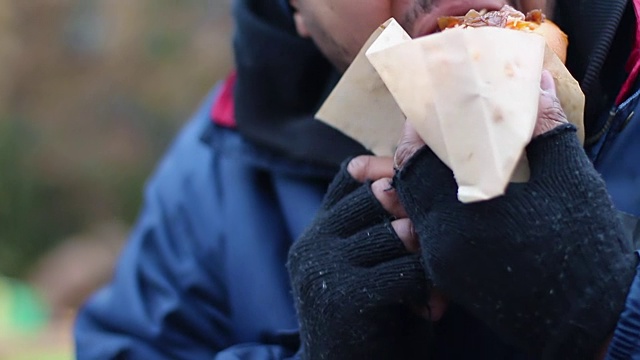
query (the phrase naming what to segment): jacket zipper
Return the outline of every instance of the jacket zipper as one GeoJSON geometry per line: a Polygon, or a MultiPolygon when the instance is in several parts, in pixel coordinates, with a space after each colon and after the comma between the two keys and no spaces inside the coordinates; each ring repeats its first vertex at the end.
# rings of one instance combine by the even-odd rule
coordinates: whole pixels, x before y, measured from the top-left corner
{"type": "Polygon", "coordinates": [[[601,130],[597,133],[593,135],[585,140],[585,146],[590,146],[598,142],[601,138],[601,137],[607,133],[611,126],[615,117],[617,114],[619,107],[615,106],[610,110],[607,120],[601,130]]]}

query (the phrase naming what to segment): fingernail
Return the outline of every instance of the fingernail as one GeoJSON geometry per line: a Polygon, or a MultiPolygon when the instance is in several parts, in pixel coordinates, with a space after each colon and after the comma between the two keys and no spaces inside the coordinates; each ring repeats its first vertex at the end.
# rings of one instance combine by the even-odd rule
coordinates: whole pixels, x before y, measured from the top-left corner
{"type": "Polygon", "coordinates": [[[555,83],[553,77],[549,71],[545,69],[542,72],[541,80],[540,84],[541,90],[548,92],[555,96],[556,96],[556,92],[555,83]]]}

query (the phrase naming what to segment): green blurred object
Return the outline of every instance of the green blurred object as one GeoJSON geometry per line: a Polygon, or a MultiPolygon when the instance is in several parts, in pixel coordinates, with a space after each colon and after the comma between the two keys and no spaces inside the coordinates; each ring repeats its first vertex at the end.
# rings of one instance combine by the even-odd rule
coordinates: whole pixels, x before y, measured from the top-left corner
{"type": "Polygon", "coordinates": [[[0,335],[25,335],[37,332],[47,325],[48,318],[48,312],[45,305],[34,290],[26,284],[12,279],[0,276],[0,335]]]}
{"type": "Polygon", "coordinates": [[[47,308],[34,289],[27,284],[11,278],[0,276],[0,345],[0,360],[73,360],[73,355],[69,347],[64,344],[38,342],[39,337],[48,324],[49,318],[47,308]]]}
{"type": "Polygon", "coordinates": [[[71,360],[75,357],[67,351],[62,350],[40,349],[33,349],[22,352],[5,356],[0,355],[0,360],[71,360]]]}

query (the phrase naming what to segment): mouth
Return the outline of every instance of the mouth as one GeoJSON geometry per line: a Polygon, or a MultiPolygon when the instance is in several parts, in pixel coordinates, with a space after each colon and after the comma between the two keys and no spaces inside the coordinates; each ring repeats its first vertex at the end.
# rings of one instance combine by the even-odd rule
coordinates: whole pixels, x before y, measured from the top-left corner
{"type": "Polygon", "coordinates": [[[432,34],[440,31],[438,25],[438,18],[444,16],[464,16],[470,10],[475,10],[479,11],[483,10],[490,11],[500,10],[507,2],[503,0],[484,0],[468,1],[461,0],[459,1],[442,1],[437,5],[428,13],[425,14],[413,24],[413,30],[411,34],[412,38],[416,38],[432,34]]]}

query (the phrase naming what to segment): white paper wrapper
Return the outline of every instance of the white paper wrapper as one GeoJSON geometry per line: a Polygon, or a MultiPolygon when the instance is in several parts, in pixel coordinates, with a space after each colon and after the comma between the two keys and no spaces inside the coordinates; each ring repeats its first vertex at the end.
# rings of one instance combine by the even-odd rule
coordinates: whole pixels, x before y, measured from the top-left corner
{"type": "MultiPolygon", "coordinates": [[[[529,180],[529,168],[523,151],[531,136],[535,123],[539,92],[542,53],[546,47],[541,36],[512,30],[491,28],[450,30],[413,41],[395,20],[391,19],[374,32],[316,116],[350,136],[378,155],[393,155],[406,117],[435,152],[453,170],[459,185],[459,199],[468,202],[488,199],[502,194],[509,181],[520,182],[529,180]]],[[[584,97],[578,85],[555,54],[547,46],[543,64],[552,74],[556,82],[559,99],[570,121],[578,127],[578,136],[583,140],[582,123],[584,97]]]]}
{"type": "Polygon", "coordinates": [[[409,120],[428,145],[453,171],[459,187],[458,198],[464,202],[484,200],[503,194],[525,147],[530,141],[536,121],[540,90],[539,86],[545,47],[544,39],[541,35],[491,27],[476,28],[456,28],[390,47],[380,49],[374,41],[366,54],[409,120]]]}

